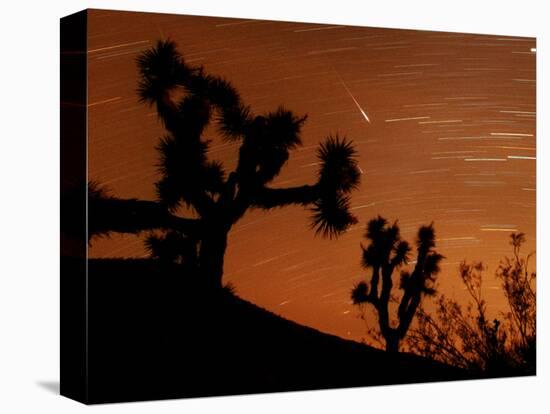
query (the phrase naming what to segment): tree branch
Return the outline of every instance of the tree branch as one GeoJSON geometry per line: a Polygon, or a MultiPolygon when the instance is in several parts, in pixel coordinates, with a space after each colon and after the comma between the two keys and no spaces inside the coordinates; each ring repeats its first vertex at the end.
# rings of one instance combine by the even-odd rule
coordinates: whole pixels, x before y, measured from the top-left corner
{"type": "Polygon", "coordinates": [[[305,206],[310,204],[317,200],[320,196],[319,187],[316,185],[305,185],[300,187],[280,188],[273,188],[263,187],[252,194],[252,206],[268,209],[278,207],[282,207],[287,205],[296,204],[305,206]]]}
{"type": "Polygon", "coordinates": [[[132,199],[103,198],[97,199],[90,198],[88,204],[89,215],[88,232],[90,238],[94,235],[111,232],[128,233],[137,233],[144,230],[163,229],[171,229],[180,231],[189,236],[197,236],[201,228],[201,220],[197,219],[190,219],[179,217],[170,213],[164,206],[157,202],[132,199]]]}

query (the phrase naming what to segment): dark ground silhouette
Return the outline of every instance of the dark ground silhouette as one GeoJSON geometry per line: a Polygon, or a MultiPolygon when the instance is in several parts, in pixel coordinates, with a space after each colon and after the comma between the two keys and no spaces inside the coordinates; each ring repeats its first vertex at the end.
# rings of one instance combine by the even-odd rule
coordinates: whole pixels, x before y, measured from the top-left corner
{"type": "MultiPolygon", "coordinates": [[[[186,279],[179,268],[170,269],[151,259],[90,259],[89,264],[88,342],[89,396],[90,403],[304,390],[464,379],[471,377],[468,372],[410,354],[389,354],[356,342],[346,340],[291,322],[240,298],[227,289],[202,294],[191,278],[186,279]]],[[[64,259],[67,266],[71,266],[70,259],[64,259]]]]}

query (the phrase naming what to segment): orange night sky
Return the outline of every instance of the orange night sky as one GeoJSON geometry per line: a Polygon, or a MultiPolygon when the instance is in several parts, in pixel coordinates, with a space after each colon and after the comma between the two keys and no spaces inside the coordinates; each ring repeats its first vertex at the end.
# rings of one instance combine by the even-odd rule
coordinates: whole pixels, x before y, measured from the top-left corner
{"type": "MultiPolygon", "coordinates": [[[[360,189],[352,194],[352,209],[360,222],[337,240],[321,239],[309,227],[309,212],[297,206],[271,211],[252,210],[231,230],[226,258],[224,281],[232,283],[240,296],[296,322],[348,338],[361,340],[366,330],[349,298],[351,287],[365,275],[360,265],[362,236],[367,221],[379,214],[392,221],[398,218],[403,238],[413,243],[417,227],[434,221],[439,252],[446,256],[438,281],[439,291],[465,299],[456,267],[462,259],[483,260],[488,267],[484,293],[492,312],[506,310],[493,274],[500,258],[511,252],[507,236],[514,230],[526,233],[525,253],[535,249],[536,88],[535,83],[536,42],[534,38],[524,38],[325,25],[91,10],[89,14],[88,60],[89,80],[89,178],[107,186],[116,197],[154,199],[158,141],[164,132],[154,110],[138,102],[136,56],[160,39],[174,39],[189,64],[204,65],[207,72],[228,78],[257,115],[274,109],[281,104],[299,114],[309,114],[302,133],[303,146],[290,154],[290,160],[272,186],[293,186],[315,182],[317,144],[329,134],[339,133],[353,140],[359,152],[359,164],[363,174],[360,189]]],[[[116,235],[91,242],[90,257],[133,257],[146,255],[141,237],[116,235]]],[[[222,142],[213,130],[207,137],[215,140],[209,155],[224,162],[227,171],[237,163],[237,144],[222,142]]]]}

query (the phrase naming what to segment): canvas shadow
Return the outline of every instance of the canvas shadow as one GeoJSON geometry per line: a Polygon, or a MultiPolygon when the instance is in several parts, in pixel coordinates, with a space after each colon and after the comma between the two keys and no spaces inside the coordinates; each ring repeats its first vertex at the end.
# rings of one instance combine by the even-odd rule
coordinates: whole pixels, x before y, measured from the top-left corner
{"type": "Polygon", "coordinates": [[[60,382],[57,380],[53,380],[49,381],[37,381],[36,384],[37,385],[47,391],[54,394],[59,395],[60,393],[60,382]]]}

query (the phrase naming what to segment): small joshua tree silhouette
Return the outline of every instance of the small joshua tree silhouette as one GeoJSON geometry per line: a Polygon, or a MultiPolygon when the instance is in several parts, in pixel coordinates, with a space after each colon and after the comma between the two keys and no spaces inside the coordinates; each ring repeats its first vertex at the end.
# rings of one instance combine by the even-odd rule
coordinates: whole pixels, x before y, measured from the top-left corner
{"type": "Polygon", "coordinates": [[[386,219],[379,216],[367,224],[365,238],[371,242],[367,247],[361,246],[363,251],[362,264],[365,269],[372,269],[369,283],[361,281],[353,288],[351,296],[354,304],[359,305],[368,303],[374,307],[378,317],[379,332],[384,339],[387,352],[398,352],[400,342],[405,336],[410,326],[416,311],[424,295],[433,295],[435,291],[433,285],[436,277],[440,270],[439,263],[444,257],[435,251],[435,235],[433,224],[420,227],[416,240],[417,250],[416,263],[412,272],[401,271],[400,288],[403,293],[397,309],[397,323],[393,325],[390,319],[390,301],[392,303],[393,273],[403,265],[408,263],[408,258],[411,248],[407,242],[401,239],[400,232],[397,222],[389,225],[386,219]]]}

